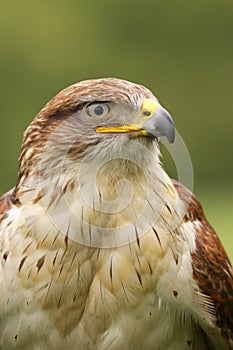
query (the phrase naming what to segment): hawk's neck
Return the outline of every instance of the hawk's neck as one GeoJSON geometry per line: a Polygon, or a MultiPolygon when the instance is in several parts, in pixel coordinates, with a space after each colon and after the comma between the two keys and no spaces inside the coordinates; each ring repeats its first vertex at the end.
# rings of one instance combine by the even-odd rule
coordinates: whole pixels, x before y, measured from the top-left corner
{"type": "Polygon", "coordinates": [[[182,215],[182,206],[178,199],[177,194],[170,179],[163,170],[158,161],[150,164],[136,163],[126,159],[115,159],[111,161],[100,163],[95,167],[86,162],[80,163],[78,171],[64,171],[46,178],[29,177],[28,182],[21,187],[20,202],[26,206],[32,205],[45,213],[56,229],[79,243],[95,246],[112,246],[125,244],[145,234],[152,226],[165,228],[169,232],[173,229],[182,215]]]}

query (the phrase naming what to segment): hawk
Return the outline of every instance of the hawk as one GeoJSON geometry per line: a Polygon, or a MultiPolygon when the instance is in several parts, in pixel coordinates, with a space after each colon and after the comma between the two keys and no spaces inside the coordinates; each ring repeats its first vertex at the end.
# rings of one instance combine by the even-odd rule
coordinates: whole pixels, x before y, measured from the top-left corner
{"type": "Polygon", "coordinates": [[[215,232],[206,219],[201,206],[193,194],[181,184],[169,178],[160,162],[159,140],[164,136],[172,144],[175,136],[174,123],[169,113],[162,107],[153,93],[143,86],[113,78],[81,81],[59,92],[38,114],[25,132],[19,162],[19,174],[16,186],[0,199],[0,244],[1,260],[0,283],[0,349],[16,349],[139,350],[204,350],[233,349],[233,271],[229,260],[215,232]]]}

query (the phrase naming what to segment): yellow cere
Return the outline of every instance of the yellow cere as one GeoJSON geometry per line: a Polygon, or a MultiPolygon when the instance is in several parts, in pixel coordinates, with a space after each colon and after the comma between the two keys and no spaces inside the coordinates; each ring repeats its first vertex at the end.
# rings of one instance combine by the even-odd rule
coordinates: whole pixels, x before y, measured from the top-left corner
{"type": "Polygon", "coordinates": [[[143,119],[146,120],[151,118],[155,113],[158,107],[160,106],[158,102],[154,100],[145,98],[143,101],[142,106],[142,112],[144,116],[143,119]]]}

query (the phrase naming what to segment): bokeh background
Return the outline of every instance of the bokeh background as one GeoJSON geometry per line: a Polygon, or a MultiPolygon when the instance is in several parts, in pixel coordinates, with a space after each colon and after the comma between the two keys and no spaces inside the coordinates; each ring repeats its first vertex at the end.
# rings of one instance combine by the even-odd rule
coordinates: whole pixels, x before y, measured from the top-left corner
{"type": "MultiPolygon", "coordinates": [[[[194,190],[204,206],[207,216],[220,235],[229,255],[233,259],[233,101],[233,0],[227,0],[100,0],[90,0],[42,1],[29,0],[19,1],[14,0],[1,3],[0,20],[0,154],[0,192],[2,193],[15,185],[17,174],[17,163],[23,131],[43,105],[60,90],[70,84],[88,78],[114,76],[141,83],[153,90],[162,103],[172,113],[178,131],[182,136],[190,153],[194,170],[194,190]]],[[[164,155],[165,166],[171,175],[175,176],[173,167],[164,155]]]]}

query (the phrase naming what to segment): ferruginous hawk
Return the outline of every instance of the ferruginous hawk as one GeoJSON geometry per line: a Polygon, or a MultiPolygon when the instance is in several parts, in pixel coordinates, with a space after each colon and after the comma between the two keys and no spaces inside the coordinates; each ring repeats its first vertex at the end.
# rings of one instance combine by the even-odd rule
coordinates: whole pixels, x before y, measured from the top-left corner
{"type": "Polygon", "coordinates": [[[19,162],[19,173],[17,185],[0,199],[0,243],[1,247],[0,298],[0,349],[47,350],[71,349],[82,350],[204,350],[233,349],[233,273],[229,260],[216,234],[205,218],[202,208],[196,198],[182,185],[168,177],[161,165],[159,158],[159,139],[165,135],[171,144],[176,136],[172,118],[147,88],[130,82],[111,78],[79,82],[58,93],[38,114],[25,132],[19,162]]]}

